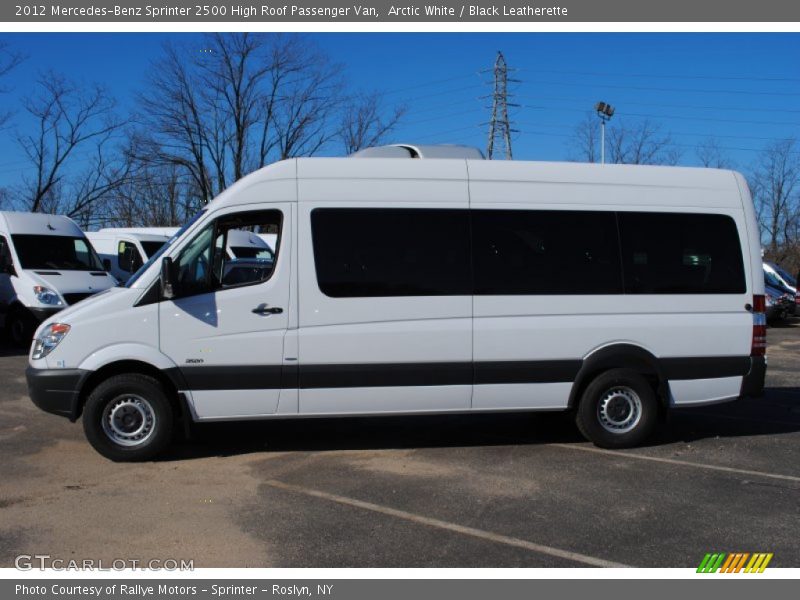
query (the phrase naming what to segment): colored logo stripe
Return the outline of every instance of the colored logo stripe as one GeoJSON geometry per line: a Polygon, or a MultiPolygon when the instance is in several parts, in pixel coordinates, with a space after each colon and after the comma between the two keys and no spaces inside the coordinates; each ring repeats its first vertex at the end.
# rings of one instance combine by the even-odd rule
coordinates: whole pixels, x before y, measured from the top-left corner
{"type": "Polygon", "coordinates": [[[716,572],[725,573],[738,573],[743,571],[746,573],[763,573],[773,556],[773,553],[733,553],[729,554],[723,553],[706,553],[696,571],[699,573],[712,573],[716,572]]]}

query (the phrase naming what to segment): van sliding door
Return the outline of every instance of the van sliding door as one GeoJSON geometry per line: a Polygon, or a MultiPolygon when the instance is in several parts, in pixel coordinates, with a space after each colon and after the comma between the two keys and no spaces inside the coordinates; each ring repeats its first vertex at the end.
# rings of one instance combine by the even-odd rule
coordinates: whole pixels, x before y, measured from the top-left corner
{"type": "Polygon", "coordinates": [[[326,186],[321,181],[300,181],[300,349],[300,410],[301,414],[415,412],[469,409],[471,403],[472,381],[472,305],[469,257],[469,223],[465,180],[429,182],[416,180],[372,181],[335,181],[326,186]],[[333,203],[328,201],[347,192],[352,200],[333,203]],[[368,189],[373,194],[370,202],[359,201],[368,189]]]}

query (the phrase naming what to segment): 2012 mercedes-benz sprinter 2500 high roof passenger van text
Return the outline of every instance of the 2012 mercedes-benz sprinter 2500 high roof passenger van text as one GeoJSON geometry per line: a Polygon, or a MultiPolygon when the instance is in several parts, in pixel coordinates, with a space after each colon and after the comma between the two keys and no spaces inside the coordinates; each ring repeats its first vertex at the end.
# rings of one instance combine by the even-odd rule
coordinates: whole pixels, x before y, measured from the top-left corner
{"type": "Polygon", "coordinates": [[[165,447],[176,422],[321,416],[552,410],[572,410],[582,434],[601,447],[638,445],[652,431],[661,413],[673,406],[703,405],[761,393],[765,374],[764,288],[758,227],[746,181],[736,172],[704,169],[447,159],[367,158],[290,159],[259,170],[234,184],[200,212],[166,248],[126,284],[54,316],[37,330],[27,374],[31,398],[41,409],[83,421],[88,439],[101,454],[116,460],[149,459],[165,447]],[[249,277],[227,281],[226,237],[232,229],[276,236],[274,261],[249,277]]]}
{"type": "Polygon", "coordinates": [[[0,212],[0,325],[4,325],[13,343],[28,346],[36,327],[43,320],[68,306],[117,284],[116,280],[103,270],[103,266],[90,243],[76,224],[69,218],[62,216],[16,212],[0,212]]]}

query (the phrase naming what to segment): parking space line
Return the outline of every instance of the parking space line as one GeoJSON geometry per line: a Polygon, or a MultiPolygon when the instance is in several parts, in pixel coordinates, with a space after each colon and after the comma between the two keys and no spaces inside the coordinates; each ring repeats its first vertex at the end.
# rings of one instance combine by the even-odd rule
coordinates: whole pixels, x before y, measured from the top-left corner
{"type": "Polygon", "coordinates": [[[587,446],[579,445],[556,443],[552,443],[551,446],[594,453],[633,459],[656,462],[681,466],[686,466],[709,470],[775,479],[800,483],[800,477],[759,471],[742,469],[687,461],[636,454],[587,446]]]}
{"type": "Polygon", "coordinates": [[[619,568],[631,566],[535,543],[521,539],[461,525],[384,506],[318,490],[286,483],[276,480],[269,480],[264,483],[275,488],[326,500],[340,504],[366,510],[411,522],[464,535],[483,540],[501,544],[572,561],[595,567],[619,568]]]}

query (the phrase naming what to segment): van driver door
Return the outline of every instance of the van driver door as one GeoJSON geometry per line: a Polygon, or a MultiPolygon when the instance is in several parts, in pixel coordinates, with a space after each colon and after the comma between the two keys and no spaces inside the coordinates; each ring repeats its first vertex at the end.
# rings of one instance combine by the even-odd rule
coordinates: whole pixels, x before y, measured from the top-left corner
{"type": "Polygon", "coordinates": [[[160,303],[160,344],[162,351],[173,360],[190,392],[195,418],[200,420],[269,415],[277,410],[283,379],[283,345],[289,317],[292,215],[290,203],[276,203],[257,210],[232,210],[224,212],[196,234],[173,259],[175,296],[160,303]],[[228,237],[233,230],[243,230],[258,234],[273,234],[278,237],[274,258],[232,258],[225,251],[228,237]]]}

